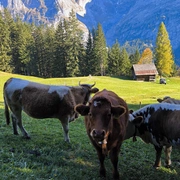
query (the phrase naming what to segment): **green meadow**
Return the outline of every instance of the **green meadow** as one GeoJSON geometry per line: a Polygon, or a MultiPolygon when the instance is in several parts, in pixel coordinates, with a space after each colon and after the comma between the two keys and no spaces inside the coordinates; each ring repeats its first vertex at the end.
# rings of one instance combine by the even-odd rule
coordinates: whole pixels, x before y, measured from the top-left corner
{"type": "MultiPolygon", "coordinates": [[[[92,84],[96,82],[95,86],[101,90],[105,89],[114,91],[116,93],[127,102],[129,109],[135,110],[147,104],[157,103],[157,98],[162,98],[165,96],[170,96],[174,98],[180,99],[180,78],[176,77],[167,79],[167,85],[159,84],[159,79],[154,82],[140,82],[128,79],[115,77],[99,77],[101,76],[66,78],[53,78],[45,79],[34,77],[11,74],[0,72],[0,180],[74,180],[100,180],[99,175],[99,163],[96,152],[89,140],[86,133],[83,117],[80,117],[70,124],[70,129],[69,133],[71,142],[69,143],[64,142],[62,127],[59,120],[55,119],[46,119],[38,120],[30,117],[23,113],[23,124],[30,135],[32,139],[28,140],[23,138],[21,133],[17,136],[13,135],[12,130],[12,124],[6,125],[4,114],[3,95],[3,86],[6,80],[11,77],[16,77],[33,81],[46,84],[65,85],[71,85],[76,86],[79,82],[84,83],[92,84]]],[[[172,157],[172,167],[168,169],[164,167],[164,163],[165,159],[164,152],[162,154],[162,167],[156,170],[152,167],[155,159],[155,152],[154,147],[150,144],[146,144],[138,138],[138,142],[132,142],[132,139],[124,141],[119,156],[119,167],[120,179],[125,180],[176,180],[180,179],[180,155],[178,149],[173,148],[172,157]]],[[[112,179],[112,164],[107,156],[105,163],[107,174],[107,180],[112,179]]]]}

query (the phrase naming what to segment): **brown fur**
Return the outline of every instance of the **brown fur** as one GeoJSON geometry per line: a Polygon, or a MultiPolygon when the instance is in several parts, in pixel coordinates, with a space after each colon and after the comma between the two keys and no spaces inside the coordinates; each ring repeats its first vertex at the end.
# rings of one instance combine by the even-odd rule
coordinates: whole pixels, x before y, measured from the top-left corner
{"type": "Polygon", "coordinates": [[[78,117],[74,110],[75,105],[78,103],[87,103],[91,93],[94,93],[98,91],[98,89],[94,88],[90,85],[82,85],[74,87],[66,86],[55,86],[45,85],[15,78],[10,78],[4,85],[4,95],[5,109],[5,113],[7,124],[9,124],[9,115],[8,106],[12,113],[12,118],[13,124],[14,134],[18,134],[17,129],[17,124],[25,137],[28,138],[30,137],[22,125],[21,114],[22,110],[32,117],[40,119],[47,118],[57,118],[61,121],[64,131],[65,141],[69,141],[68,130],[68,123],[78,117]]]}
{"type": "Polygon", "coordinates": [[[114,168],[113,173],[113,179],[119,179],[119,175],[117,166],[118,162],[118,156],[120,149],[122,143],[126,132],[126,127],[128,123],[128,108],[126,102],[116,94],[111,91],[103,90],[103,91],[96,93],[94,97],[90,101],[88,106],[82,105],[77,105],[75,108],[76,111],[85,117],[85,126],[89,137],[91,141],[97,152],[100,163],[100,176],[106,176],[106,171],[104,166],[104,162],[105,156],[109,154],[111,160],[114,168]]]}

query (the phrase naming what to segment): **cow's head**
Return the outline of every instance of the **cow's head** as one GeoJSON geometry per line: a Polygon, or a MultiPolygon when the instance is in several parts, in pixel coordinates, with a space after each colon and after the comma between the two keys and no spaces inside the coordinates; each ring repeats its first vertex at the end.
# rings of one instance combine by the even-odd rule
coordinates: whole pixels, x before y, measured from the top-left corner
{"type": "Polygon", "coordinates": [[[91,87],[95,86],[96,83],[92,84],[93,85],[87,84],[80,84],[80,83],[79,81],[79,86],[83,88],[83,92],[85,95],[83,104],[87,104],[88,100],[89,102],[90,96],[90,95],[99,91],[99,89],[97,88],[93,88],[91,87]]]}
{"type": "Polygon", "coordinates": [[[162,102],[165,101],[170,98],[169,96],[165,96],[163,99],[159,98],[156,100],[160,103],[162,102]]]}
{"type": "Polygon", "coordinates": [[[136,141],[136,136],[139,135],[138,129],[143,122],[143,117],[141,116],[135,116],[132,114],[133,112],[134,111],[130,110],[129,115],[129,120],[128,125],[126,129],[126,134],[125,139],[129,139],[129,138],[133,137],[133,141],[136,141]]]}
{"type": "Polygon", "coordinates": [[[115,120],[119,119],[120,116],[126,112],[126,111],[125,107],[118,105],[120,106],[112,106],[110,102],[107,99],[103,98],[95,98],[88,104],[90,105],[86,105],[80,104],[75,107],[75,111],[82,115],[83,116],[85,116],[86,123],[86,127],[91,138],[98,144],[106,144],[107,142],[108,135],[111,133],[111,130],[113,126],[113,120],[115,120]]]}

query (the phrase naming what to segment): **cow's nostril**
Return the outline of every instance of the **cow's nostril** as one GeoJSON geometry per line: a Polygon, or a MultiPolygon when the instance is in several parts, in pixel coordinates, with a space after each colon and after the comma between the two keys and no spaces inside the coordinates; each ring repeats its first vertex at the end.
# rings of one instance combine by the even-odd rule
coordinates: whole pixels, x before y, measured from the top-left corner
{"type": "Polygon", "coordinates": [[[99,130],[93,129],[92,132],[92,134],[94,138],[98,138],[103,139],[105,135],[105,130],[99,130]]]}
{"type": "Polygon", "coordinates": [[[102,131],[102,135],[104,138],[105,134],[105,130],[102,131]]]}

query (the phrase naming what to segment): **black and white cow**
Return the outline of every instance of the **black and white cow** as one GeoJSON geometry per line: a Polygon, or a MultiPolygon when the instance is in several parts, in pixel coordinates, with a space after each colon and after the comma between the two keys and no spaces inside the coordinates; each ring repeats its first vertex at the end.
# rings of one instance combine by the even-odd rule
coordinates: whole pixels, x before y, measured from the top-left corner
{"type": "Polygon", "coordinates": [[[73,121],[77,117],[77,113],[74,111],[74,107],[79,103],[86,104],[90,97],[91,93],[95,93],[99,90],[96,88],[92,88],[95,84],[91,85],[87,84],[79,84],[79,86],[61,86],[49,85],[41,84],[25,80],[15,78],[11,78],[5,82],[4,87],[4,93],[5,115],[7,124],[10,124],[9,109],[11,110],[11,114],[14,134],[18,134],[17,127],[18,126],[22,133],[25,138],[31,138],[27,132],[24,128],[22,124],[22,115],[21,117],[22,110],[31,117],[39,119],[50,118],[58,118],[61,122],[64,132],[64,137],[65,141],[70,142],[68,133],[69,129],[69,122],[73,121]]]}
{"type": "MultiPolygon", "coordinates": [[[[164,103],[160,103],[158,104],[153,104],[145,106],[142,108],[129,114],[129,122],[127,130],[125,139],[127,139],[131,137],[139,136],[144,142],[153,144],[155,148],[156,152],[156,159],[154,165],[154,167],[158,168],[161,164],[161,153],[164,145],[168,148],[164,149],[167,151],[172,151],[168,147],[175,146],[180,147],[180,106],[175,104],[164,103]]],[[[167,166],[170,166],[171,162],[169,158],[171,157],[167,156],[166,163],[167,166]]],[[[171,152],[167,152],[165,153],[169,153],[171,152]]]]}
{"type": "MultiPolygon", "coordinates": [[[[180,106],[180,100],[178,99],[172,98],[169,96],[165,96],[163,99],[159,98],[156,100],[160,103],[166,103],[175,104],[179,104],[180,106]]],[[[172,146],[168,147],[170,146],[165,146],[165,150],[163,151],[165,151],[166,161],[168,162],[167,164],[168,168],[170,164],[171,166],[171,158],[172,146]]]]}

